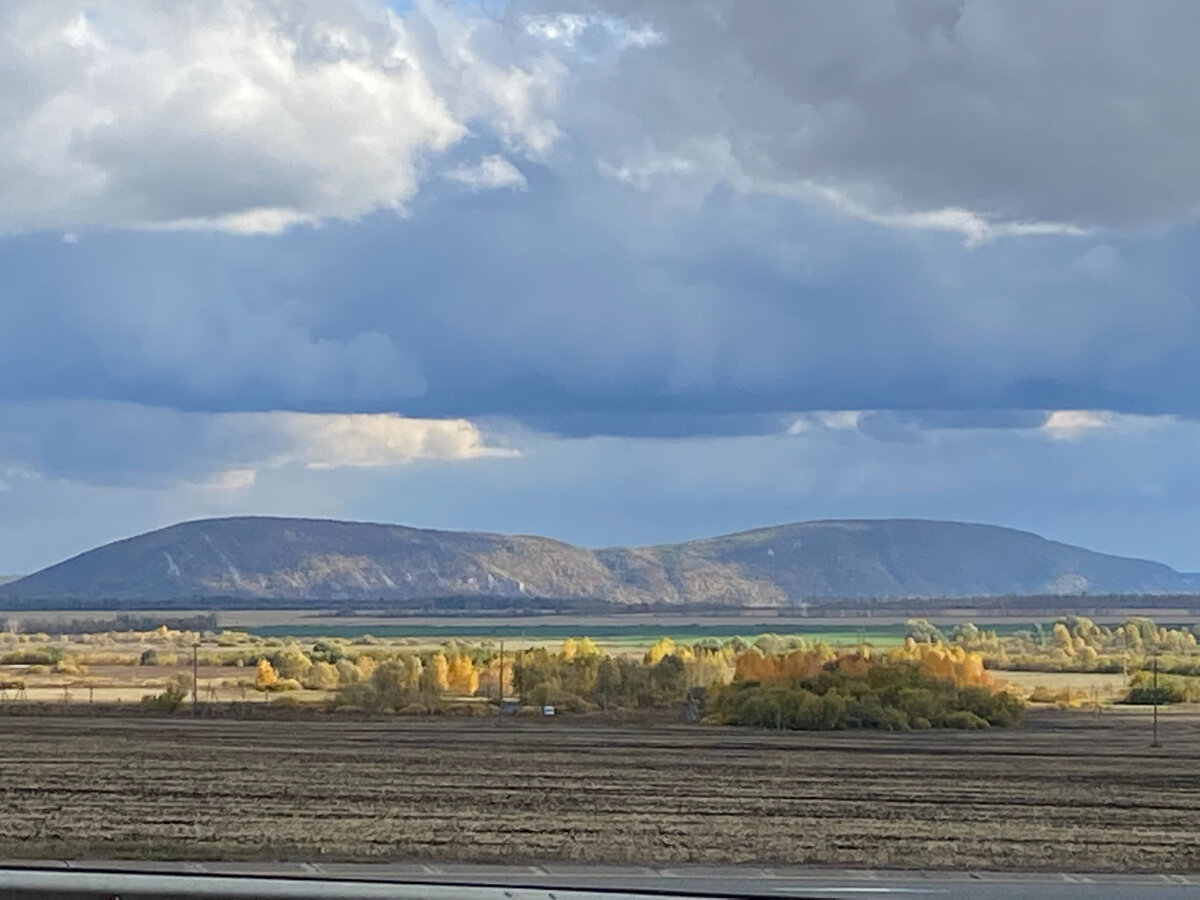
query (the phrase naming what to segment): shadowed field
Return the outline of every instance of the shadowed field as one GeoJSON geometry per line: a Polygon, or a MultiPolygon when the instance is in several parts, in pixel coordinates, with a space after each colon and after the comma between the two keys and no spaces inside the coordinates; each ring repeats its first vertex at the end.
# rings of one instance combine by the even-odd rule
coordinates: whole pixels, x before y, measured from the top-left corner
{"type": "Polygon", "coordinates": [[[962,734],[782,734],[697,727],[644,730],[568,722],[458,721],[305,722],[0,717],[0,857],[524,861],[762,863],[818,863],[851,866],[1183,871],[1200,869],[1200,782],[1200,718],[1177,711],[1163,718],[1164,750],[1148,750],[1148,718],[1139,714],[1044,712],[1022,730],[962,734]]]}

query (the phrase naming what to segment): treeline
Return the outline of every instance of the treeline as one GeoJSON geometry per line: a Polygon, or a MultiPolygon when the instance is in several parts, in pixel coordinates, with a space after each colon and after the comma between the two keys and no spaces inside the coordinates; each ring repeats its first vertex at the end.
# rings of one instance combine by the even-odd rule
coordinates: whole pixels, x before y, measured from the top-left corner
{"type": "MultiPolygon", "coordinates": [[[[593,598],[555,598],[551,597],[455,595],[401,600],[348,602],[338,606],[333,614],[342,617],[402,617],[472,615],[506,617],[519,617],[553,615],[614,615],[687,613],[691,615],[724,615],[747,611],[740,607],[717,603],[625,603],[593,598]]],[[[753,611],[769,616],[789,612],[783,608],[753,607],[753,611]]]]}
{"type": "Polygon", "coordinates": [[[1127,672],[1147,667],[1153,658],[1157,658],[1160,671],[1181,675],[1200,675],[1200,646],[1197,639],[1198,626],[1173,628],[1159,625],[1148,617],[1129,617],[1119,624],[1102,625],[1085,616],[1066,615],[1047,625],[1039,623],[1004,636],[968,623],[941,630],[925,619],[911,619],[906,624],[906,639],[910,641],[953,645],[981,655],[987,667],[996,669],[1038,671],[1127,672]]]}
{"type": "MultiPolygon", "coordinates": [[[[755,646],[710,642],[681,647],[665,637],[641,659],[606,654],[587,638],[566,641],[558,652],[543,648],[522,651],[507,662],[504,693],[514,692],[522,705],[576,712],[625,709],[686,709],[696,718],[724,724],[787,729],[839,729],[982,728],[1019,723],[1024,703],[994,686],[979,656],[954,647],[918,643],[873,657],[867,649],[840,655],[827,646],[794,641],[792,648],[768,653],[755,646]]],[[[428,709],[446,694],[466,693],[472,688],[499,698],[500,668],[496,657],[477,661],[468,654],[436,652],[427,656],[406,653],[384,662],[339,692],[339,702],[377,712],[416,712],[428,709]]],[[[765,635],[767,645],[784,639],[765,635]]]]}
{"type": "MultiPolygon", "coordinates": [[[[479,711],[504,699],[525,708],[553,706],[566,712],[617,710],[667,710],[697,720],[780,728],[871,728],[978,727],[1010,724],[1018,719],[1020,704],[994,689],[980,653],[943,642],[936,635],[875,655],[868,646],[847,653],[795,636],[761,635],[753,641],[709,638],[684,646],[664,636],[641,657],[603,651],[591,638],[567,638],[557,650],[539,647],[501,655],[497,643],[448,640],[436,648],[406,647],[369,637],[321,639],[310,645],[235,631],[174,630],[162,626],[148,631],[87,633],[69,644],[45,634],[0,633],[0,663],[29,666],[27,673],[50,671],[74,675],[85,674],[87,664],[159,666],[186,666],[194,653],[200,665],[246,670],[223,684],[275,694],[308,689],[330,693],[334,705],[378,713],[414,713],[470,705],[479,711]]],[[[189,672],[174,673],[167,689],[146,702],[169,711],[183,702],[189,672]]]]}
{"type": "MultiPolygon", "coordinates": [[[[207,610],[280,609],[308,608],[316,604],[280,599],[200,596],[155,598],[83,597],[65,597],[43,598],[35,595],[19,596],[6,592],[0,599],[0,612],[15,613],[20,617],[25,614],[56,611],[69,612],[135,612],[145,610],[149,605],[163,612],[207,610]]],[[[319,608],[327,608],[331,603],[326,600],[319,603],[319,608]]]]}
{"type": "Polygon", "coordinates": [[[40,619],[35,616],[8,615],[0,624],[2,630],[12,634],[29,633],[68,635],[99,634],[129,632],[148,632],[161,628],[177,631],[214,632],[218,629],[218,619],[216,613],[206,613],[189,616],[166,616],[155,613],[139,614],[122,613],[110,619],[81,618],[65,619],[40,619]]]}
{"type": "MultiPolygon", "coordinates": [[[[1040,623],[1005,636],[968,623],[941,630],[925,619],[910,619],[906,624],[906,644],[954,646],[978,655],[989,669],[1015,671],[1123,673],[1130,677],[1123,702],[1133,704],[1200,702],[1200,661],[1199,626],[1173,628],[1159,625],[1148,617],[1134,616],[1112,626],[1098,624],[1086,616],[1066,615],[1045,626],[1040,623]]],[[[1053,699],[1035,692],[1033,700],[1053,699]]]]}
{"type": "Polygon", "coordinates": [[[813,597],[776,607],[750,607],[720,603],[623,603],[601,598],[566,598],[494,595],[445,595],[400,599],[367,596],[349,599],[193,595],[184,597],[62,597],[14,596],[11,587],[0,599],[0,612],[100,612],[144,610],[148,604],[165,611],[207,609],[216,611],[303,609],[345,617],[364,616],[492,615],[523,616],[555,614],[598,615],[686,612],[690,614],[729,614],[751,612],[765,616],[807,614],[836,617],[879,616],[927,616],[969,610],[1001,617],[1095,614],[1124,609],[1179,609],[1190,615],[1200,614],[1200,593],[1148,594],[1051,594],[944,597],[813,597]]]}
{"type": "Polygon", "coordinates": [[[826,597],[812,598],[802,605],[811,613],[816,612],[823,616],[832,615],[925,616],[943,614],[959,610],[971,610],[1000,616],[1033,615],[1044,617],[1085,613],[1098,614],[1112,610],[1135,609],[1179,609],[1191,614],[1200,614],[1200,593],[1187,592],[1167,594],[1120,593],[1066,595],[1062,594],[998,595],[951,597],[826,597]]]}

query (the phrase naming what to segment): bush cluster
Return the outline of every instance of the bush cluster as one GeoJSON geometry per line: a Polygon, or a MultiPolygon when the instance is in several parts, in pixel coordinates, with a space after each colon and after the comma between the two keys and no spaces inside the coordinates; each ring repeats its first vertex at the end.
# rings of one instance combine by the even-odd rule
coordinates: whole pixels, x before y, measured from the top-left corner
{"type": "Polygon", "coordinates": [[[901,660],[879,660],[862,671],[847,671],[836,662],[828,663],[818,675],[780,683],[737,681],[710,694],[706,709],[715,719],[727,724],[795,730],[826,730],[863,728],[893,730],[936,728],[972,729],[1016,725],[1021,719],[1025,705],[1013,695],[980,685],[962,686],[923,674],[919,663],[901,660]]]}

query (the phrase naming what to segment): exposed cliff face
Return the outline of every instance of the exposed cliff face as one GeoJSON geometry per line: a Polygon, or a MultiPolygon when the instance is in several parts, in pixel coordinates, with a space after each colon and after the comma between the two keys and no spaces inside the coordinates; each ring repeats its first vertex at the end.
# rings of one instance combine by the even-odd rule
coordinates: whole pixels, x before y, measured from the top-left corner
{"type": "Polygon", "coordinates": [[[0,598],[153,601],[206,596],[308,600],[401,600],[457,595],[598,599],[619,603],[658,603],[777,607],[828,597],[940,597],[1046,593],[1165,592],[1195,589],[1194,579],[1155,562],[1103,555],[1022,532],[993,526],[914,520],[823,521],[786,525],[672,545],[592,551],[542,537],[423,530],[393,525],[318,520],[248,517],[188,522],[103,546],[0,587],[0,598]]]}

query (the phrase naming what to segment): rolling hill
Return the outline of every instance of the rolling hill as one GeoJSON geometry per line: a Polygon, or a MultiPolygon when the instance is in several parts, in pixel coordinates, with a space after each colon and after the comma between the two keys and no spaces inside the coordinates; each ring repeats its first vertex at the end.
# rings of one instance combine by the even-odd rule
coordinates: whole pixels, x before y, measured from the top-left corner
{"type": "Polygon", "coordinates": [[[9,607],[71,600],[82,606],[146,604],[181,599],[225,598],[316,603],[368,601],[397,602],[443,597],[538,598],[688,606],[785,607],[827,598],[951,597],[1085,593],[1166,593],[1196,590],[1196,578],[1155,562],[1100,554],[1013,529],[985,525],[919,520],[818,521],[783,525],[677,544],[590,550],[542,537],[426,530],[395,525],[306,519],[245,517],[191,521],[102,546],[0,587],[0,599],[9,607]]]}

